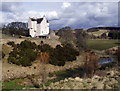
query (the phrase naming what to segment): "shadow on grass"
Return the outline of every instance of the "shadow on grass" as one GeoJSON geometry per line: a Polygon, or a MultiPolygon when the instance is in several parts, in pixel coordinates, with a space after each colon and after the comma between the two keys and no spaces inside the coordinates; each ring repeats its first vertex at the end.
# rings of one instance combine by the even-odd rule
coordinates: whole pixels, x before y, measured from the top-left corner
{"type": "Polygon", "coordinates": [[[82,78],[84,76],[85,72],[83,67],[80,67],[75,69],[71,69],[64,71],[56,72],[55,75],[56,75],[58,79],[63,79],[71,77],[73,78],[77,77],[81,77],[82,78]]]}
{"type": "MultiPolygon", "coordinates": [[[[83,78],[85,73],[85,71],[83,67],[80,67],[75,69],[71,69],[64,71],[56,72],[55,74],[57,78],[58,79],[62,80],[66,78],[72,77],[73,78],[78,77],[83,78]]],[[[112,63],[105,64],[100,67],[102,68],[98,68],[97,67],[96,72],[100,70],[103,71],[101,70],[106,70],[106,66],[108,68],[112,68],[117,66],[117,62],[110,62],[112,63]]]]}

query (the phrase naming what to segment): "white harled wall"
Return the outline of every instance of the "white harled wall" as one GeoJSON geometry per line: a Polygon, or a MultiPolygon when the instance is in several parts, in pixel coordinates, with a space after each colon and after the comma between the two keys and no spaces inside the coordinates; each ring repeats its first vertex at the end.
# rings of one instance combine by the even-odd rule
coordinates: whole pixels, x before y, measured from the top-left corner
{"type": "Polygon", "coordinates": [[[43,36],[47,36],[49,33],[49,23],[47,23],[47,21],[45,17],[43,17],[43,19],[40,24],[37,24],[37,21],[31,21],[31,19],[28,20],[28,22],[29,34],[32,36],[30,37],[43,36]]]}

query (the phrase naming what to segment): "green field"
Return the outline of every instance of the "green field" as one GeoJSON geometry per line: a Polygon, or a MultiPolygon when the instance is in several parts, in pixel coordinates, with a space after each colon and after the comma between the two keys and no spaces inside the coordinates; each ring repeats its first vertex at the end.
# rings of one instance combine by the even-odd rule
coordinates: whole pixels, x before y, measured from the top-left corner
{"type": "Polygon", "coordinates": [[[88,47],[91,49],[99,50],[103,50],[108,49],[119,45],[117,44],[120,43],[120,40],[88,40],[88,47]]]}

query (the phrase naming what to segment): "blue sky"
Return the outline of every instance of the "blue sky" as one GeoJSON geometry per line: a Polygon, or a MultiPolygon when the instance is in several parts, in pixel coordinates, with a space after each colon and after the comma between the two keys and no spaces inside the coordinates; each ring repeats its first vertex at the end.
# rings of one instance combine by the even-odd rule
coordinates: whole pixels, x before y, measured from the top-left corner
{"type": "Polygon", "coordinates": [[[73,29],[78,28],[86,28],[102,26],[117,26],[118,24],[118,3],[116,2],[79,2],[5,2],[3,3],[2,4],[2,11],[0,11],[0,14],[2,14],[2,21],[0,21],[0,24],[4,24],[12,22],[20,21],[21,22],[27,22],[29,17],[37,17],[39,18],[43,16],[44,15],[46,16],[50,23],[50,28],[53,29],[59,29],[66,26],[71,26],[73,29]]]}

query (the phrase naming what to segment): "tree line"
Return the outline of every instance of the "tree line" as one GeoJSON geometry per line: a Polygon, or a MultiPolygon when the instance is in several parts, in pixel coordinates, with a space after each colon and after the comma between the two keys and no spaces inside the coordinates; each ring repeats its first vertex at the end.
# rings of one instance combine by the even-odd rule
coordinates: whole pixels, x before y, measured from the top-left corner
{"type": "Polygon", "coordinates": [[[3,26],[2,31],[3,34],[6,34],[14,36],[17,35],[28,36],[29,35],[28,26],[27,28],[27,23],[19,22],[10,22],[12,23],[8,23],[8,24],[3,26]]]}

